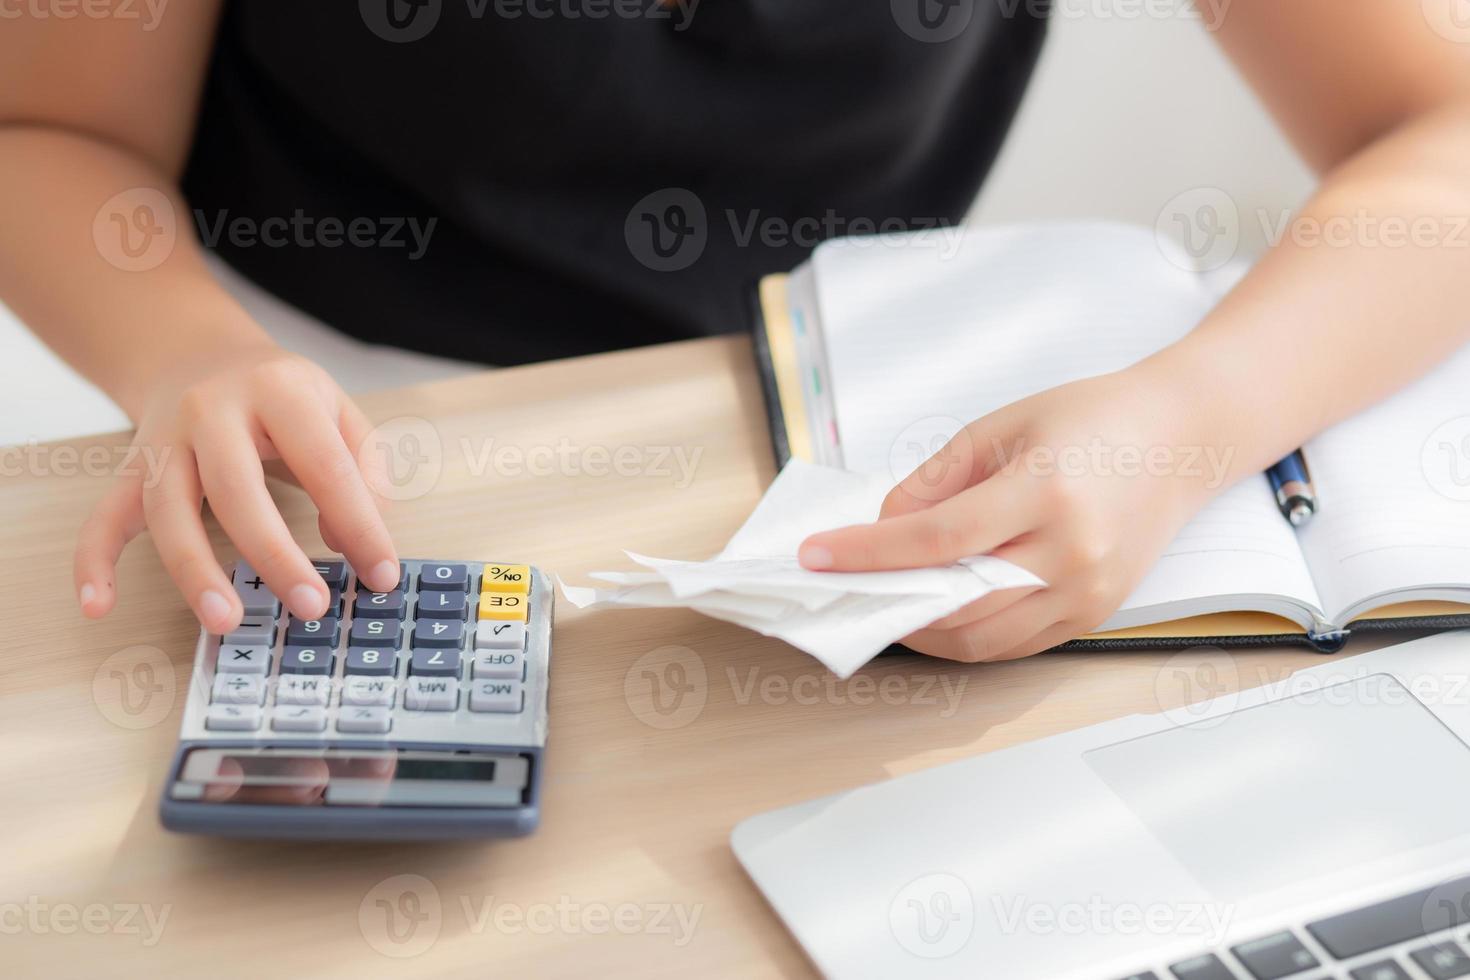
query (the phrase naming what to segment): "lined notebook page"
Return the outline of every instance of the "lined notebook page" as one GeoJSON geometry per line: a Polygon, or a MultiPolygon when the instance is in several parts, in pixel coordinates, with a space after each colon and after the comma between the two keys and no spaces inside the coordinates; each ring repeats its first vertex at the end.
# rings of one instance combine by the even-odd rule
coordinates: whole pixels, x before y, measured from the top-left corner
{"type": "Polygon", "coordinates": [[[939,415],[967,422],[1015,401],[1064,383],[1124,368],[1187,334],[1219,299],[1204,278],[1166,261],[1149,229],[1101,224],[1037,225],[969,232],[960,243],[947,238],[882,239],[848,239],[825,243],[813,255],[817,293],[845,466],[858,471],[887,471],[894,447],[914,424],[939,415]]]}
{"type": "Polygon", "coordinates": [[[1323,507],[1299,536],[1329,615],[1338,620],[1348,608],[1389,592],[1470,586],[1470,381],[1470,350],[1467,346],[1432,373],[1390,399],[1323,433],[1304,449],[1323,507]]]}
{"type": "MultiPolygon", "coordinates": [[[[1165,257],[1150,229],[1095,223],[1040,225],[970,231],[961,242],[936,236],[895,244],[895,239],[840,240],[821,245],[812,260],[845,467],[902,479],[934,448],[935,435],[1051,387],[1124,368],[1187,334],[1220,299],[1217,285],[1165,257]]],[[[1204,604],[1218,596],[1272,594],[1316,606],[1317,597],[1300,551],[1261,480],[1219,498],[1187,527],[1124,611],[1195,600],[1204,604]]]]}

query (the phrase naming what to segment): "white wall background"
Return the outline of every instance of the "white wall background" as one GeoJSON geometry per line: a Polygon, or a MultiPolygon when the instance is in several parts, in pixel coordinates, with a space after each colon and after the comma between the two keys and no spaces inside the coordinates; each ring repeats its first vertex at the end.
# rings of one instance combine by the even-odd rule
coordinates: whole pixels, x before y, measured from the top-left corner
{"type": "MultiPolygon", "coordinates": [[[[981,222],[1074,218],[1109,218],[1153,226],[1165,204],[1182,192],[1205,185],[1224,189],[1246,214],[1295,206],[1311,188],[1311,178],[1221,54],[1201,22],[1184,13],[1166,18],[1127,17],[1124,12],[1150,5],[1061,0],[1041,66],[1012,135],[972,217],[981,222]]],[[[55,358],[0,306],[0,445],[55,439],[127,427],[126,418],[105,397],[55,358]]],[[[247,305],[290,347],[317,356],[352,391],[454,374],[455,367],[327,336],[266,298],[247,296],[247,305]]],[[[1265,238],[1257,222],[1248,219],[1242,225],[1242,248],[1258,252],[1265,238]]]]}

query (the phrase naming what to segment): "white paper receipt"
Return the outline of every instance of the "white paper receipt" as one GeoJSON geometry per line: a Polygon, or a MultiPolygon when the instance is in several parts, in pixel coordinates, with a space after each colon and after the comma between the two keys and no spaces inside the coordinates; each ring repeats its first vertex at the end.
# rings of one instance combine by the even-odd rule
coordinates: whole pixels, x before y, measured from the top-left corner
{"type": "Polygon", "coordinates": [[[890,644],[996,590],[1046,584],[1031,573],[1007,561],[982,555],[951,566],[887,572],[817,572],[802,568],[795,557],[800,543],[812,533],[875,520],[891,480],[793,460],[781,471],[752,514],[721,553],[706,561],[678,561],[627,554],[647,571],[591,573],[601,587],[561,586],[565,598],[576,606],[683,607],[781,639],[814,656],[844,679],[890,644]]]}

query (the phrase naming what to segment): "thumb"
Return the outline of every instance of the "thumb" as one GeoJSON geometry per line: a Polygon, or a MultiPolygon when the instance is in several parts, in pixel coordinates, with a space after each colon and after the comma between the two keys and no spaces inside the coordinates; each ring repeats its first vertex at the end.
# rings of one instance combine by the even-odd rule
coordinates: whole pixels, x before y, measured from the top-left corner
{"type": "Polygon", "coordinates": [[[882,505],[879,517],[888,518],[922,511],[987,479],[1007,466],[1022,454],[1019,438],[1005,412],[1001,411],[984,417],[962,428],[927,457],[889,492],[882,505]]]}

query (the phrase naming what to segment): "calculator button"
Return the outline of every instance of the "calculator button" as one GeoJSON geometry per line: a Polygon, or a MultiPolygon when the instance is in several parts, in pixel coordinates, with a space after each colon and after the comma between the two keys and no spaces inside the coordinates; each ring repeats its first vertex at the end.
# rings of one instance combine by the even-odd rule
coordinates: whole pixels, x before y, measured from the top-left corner
{"type": "Polygon", "coordinates": [[[487,592],[480,595],[478,619],[483,620],[514,621],[524,622],[527,617],[527,596],[519,594],[487,592]]]}
{"type": "Polygon", "coordinates": [[[448,619],[464,619],[468,606],[468,592],[445,590],[421,593],[416,614],[421,618],[448,619]]]}
{"type": "Polygon", "coordinates": [[[351,733],[385,734],[391,729],[391,713],[388,708],[382,707],[363,706],[358,707],[344,708],[338,715],[337,728],[339,732],[351,733]]]}
{"type": "Polygon", "coordinates": [[[269,672],[270,652],[265,646],[246,646],[242,647],[222,646],[218,650],[217,673],[244,674],[256,674],[263,675],[269,672]]]}
{"type": "Polygon", "coordinates": [[[470,710],[474,712],[491,712],[514,713],[522,711],[523,697],[522,683],[515,680],[476,680],[471,683],[469,703],[470,710]]]}
{"type": "Polygon", "coordinates": [[[211,704],[258,705],[263,703],[266,691],[266,679],[262,676],[239,674],[216,675],[214,680],[211,695],[211,704]]]}
{"type": "Polygon", "coordinates": [[[517,622],[488,620],[477,624],[475,638],[475,649],[507,649],[524,650],[526,643],[526,628],[524,623],[517,622]]]}
{"type": "Polygon", "coordinates": [[[1235,975],[1216,955],[1207,953],[1170,966],[1170,972],[1176,980],[1236,980],[1235,975]]]}
{"type": "Polygon", "coordinates": [[[531,576],[529,566],[523,565],[485,565],[483,571],[481,592],[496,592],[525,594],[529,592],[531,576]]]}
{"type": "Polygon", "coordinates": [[[305,706],[284,706],[275,708],[272,715],[272,729],[278,731],[320,732],[325,730],[327,719],[326,711],[323,707],[305,706]]]}
{"type": "Polygon", "coordinates": [[[339,591],[345,589],[348,575],[346,562],[337,560],[325,560],[313,562],[313,566],[329,588],[339,591]]]}
{"type": "Polygon", "coordinates": [[[1377,961],[1351,970],[1349,976],[1354,980],[1412,980],[1408,973],[1395,961],[1390,959],[1377,961]]]}
{"type": "Polygon", "coordinates": [[[358,647],[384,647],[394,649],[398,647],[401,636],[401,625],[396,619],[358,619],[353,622],[349,634],[349,646],[358,647]]]}
{"type": "Polygon", "coordinates": [[[292,615],[288,623],[286,643],[292,645],[315,645],[334,646],[337,639],[338,621],[335,616],[326,616],[320,619],[302,620],[292,615]]]}
{"type": "Polygon", "coordinates": [[[500,650],[482,650],[475,655],[472,666],[472,675],[474,679],[507,679],[522,680],[525,672],[525,659],[522,651],[500,650]]]}
{"type": "Polygon", "coordinates": [[[465,629],[462,622],[451,620],[420,621],[413,631],[413,648],[460,648],[463,643],[465,629]]]}
{"type": "Polygon", "coordinates": [[[242,604],[246,617],[256,616],[273,619],[278,612],[278,601],[276,597],[256,572],[244,561],[237,563],[234,574],[234,588],[242,604]]]}
{"type": "Polygon", "coordinates": [[[453,711],[457,706],[459,689],[458,682],[452,678],[418,676],[409,678],[406,684],[404,695],[404,708],[408,710],[453,711]]]}
{"type": "Polygon", "coordinates": [[[396,691],[396,683],[392,678],[363,675],[354,675],[344,678],[341,701],[344,706],[380,706],[391,707],[394,703],[396,691]]]}
{"type": "Polygon", "coordinates": [[[421,593],[427,591],[447,590],[468,591],[469,585],[468,567],[463,564],[426,564],[420,567],[419,580],[419,589],[421,593]]]}
{"type": "Polygon", "coordinates": [[[401,589],[386,593],[358,592],[353,606],[354,616],[358,618],[391,619],[403,619],[407,606],[405,594],[401,589]]]}
{"type": "Polygon", "coordinates": [[[261,708],[254,705],[214,704],[208,708],[205,721],[205,729],[215,731],[253,731],[259,728],[262,720],[263,713],[261,708]]]}
{"type": "Polygon", "coordinates": [[[393,676],[396,672],[396,651],[391,648],[351,646],[347,653],[344,671],[349,675],[364,675],[393,676]]]}
{"type": "Polygon", "coordinates": [[[1232,947],[1232,951],[1255,980],[1277,980],[1300,973],[1320,965],[1318,960],[1291,931],[1284,931],[1263,938],[1232,947]]]}
{"type": "Polygon", "coordinates": [[[330,676],[297,674],[282,675],[278,680],[275,700],[277,705],[310,705],[325,706],[330,702],[333,680],[330,676]]]}
{"type": "Polygon", "coordinates": [[[413,651],[409,669],[410,676],[447,676],[459,678],[462,656],[458,649],[421,649],[413,651]]]}
{"type": "MultiPolygon", "coordinates": [[[[407,589],[410,577],[406,563],[400,561],[399,566],[400,575],[398,583],[396,587],[396,591],[406,591],[407,589]]],[[[370,591],[369,586],[358,577],[356,581],[358,591],[361,593],[370,591]]]]}
{"type": "Polygon", "coordinates": [[[246,646],[256,645],[270,647],[274,645],[276,632],[274,618],[248,614],[237,629],[223,637],[223,643],[231,645],[246,646]]]}
{"type": "Polygon", "coordinates": [[[1450,939],[1445,938],[1430,946],[1409,952],[1410,957],[1432,980],[1451,980],[1455,978],[1470,976],[1470,956],[1461,946],[1450,939]]]}
{"type": "Polygon", "coordinates": [[[330,649],[323,647],[286,646],[282,654],[280,668],[281,674],[331,674],[333,665],[333,656],[330,649]]]}

